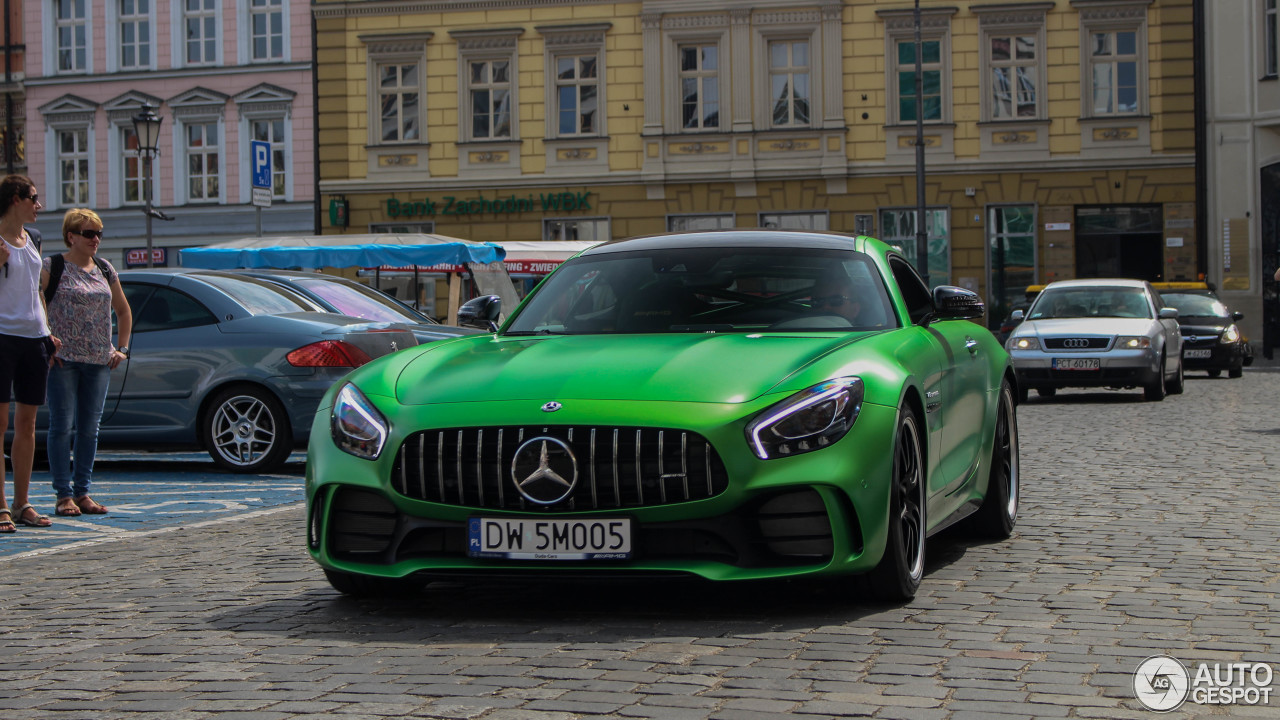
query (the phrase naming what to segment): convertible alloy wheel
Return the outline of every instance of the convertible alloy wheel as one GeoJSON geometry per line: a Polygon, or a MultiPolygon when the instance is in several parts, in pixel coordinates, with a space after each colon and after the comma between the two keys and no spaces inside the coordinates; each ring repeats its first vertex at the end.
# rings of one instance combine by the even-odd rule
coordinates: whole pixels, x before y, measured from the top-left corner
{"type": "Polygon", "coordinates": [[[1019,446],[1015,406],[1012,389],[1007,379],[1002,386],[998,408],[987,491],[981,506],[972,518],[970,527],[976,535],[994,539],[1004,539],[1011,536],[1016,520],[1020,495],[1020,469],[1019,446]]]}
{"type": "Polygon", "coordinates": [[[219,393],[210,404],[203,424],[206,449],[217,464],[234,472],[246,473],[261,472],[276,468],[286,460],[292,449],[292,439],[288,419],[283,407],[276,398],[263,390],[252,388],[230,388],[219,393]]]}
{"type": "Polygon", "coordinates": [[[901,408],[895,441],[887,543],[882,560],[872,572],[865,576],[864,589],[870,594],[885,601],[908,601],[914,597],[923,577],[926,533],[924,457],[916,414],[909,408],[901,408]]]}

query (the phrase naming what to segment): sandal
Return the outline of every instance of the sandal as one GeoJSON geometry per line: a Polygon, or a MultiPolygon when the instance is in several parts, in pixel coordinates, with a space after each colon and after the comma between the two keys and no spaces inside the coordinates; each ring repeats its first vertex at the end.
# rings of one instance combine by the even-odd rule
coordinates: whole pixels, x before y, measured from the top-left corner
{"type": "Polygon", "coordinates": [[[29,527],[50,527],[52,523],[47,516],[39,514],[31,504],[28,503],[16,508],[15,512],[17,513],[16,522],[29,527]],[[31,510],[35,515],[34,520],[29,520],[25,515],[26,510],[31,510]]]}
{"type": "Polygon", "coordinates": [[[69,497],[58,499],[55,509],[55,514],[59,516],[73,517],[80,516],[82,513],[75,500],[69,497]]]}
{"type": "Polygon", "coordinates": [[[82,495],[74,499],[74,503],[78,506],[79,511],[85,514],[108,514],[108,508],[98,503],[87,495],[82,495]]]}
{"type": "Polygon", "coordinates": [[[5,519],[0,520],[0,534],[7,534],[16,532],[16,526],[13,521],[11,511],[7,508],[0,509],[0,516],[3,516],[5,519]]]}

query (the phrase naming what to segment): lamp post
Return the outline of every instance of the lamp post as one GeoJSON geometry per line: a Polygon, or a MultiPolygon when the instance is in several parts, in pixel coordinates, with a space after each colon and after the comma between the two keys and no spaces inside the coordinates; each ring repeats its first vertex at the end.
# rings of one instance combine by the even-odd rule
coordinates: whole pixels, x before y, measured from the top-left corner
{"type": "Polygon", "coordinates": [[[152,193],[153,159],[159,155],[158,143],[162,118],[156,115],[149,104],[143,103],[139,113],[132,118],[137,139],[139,160],[143,162],[145,207],[145,221],[147,268],[153,267],[153,245],[152,222],[153,212],[152,205],[153,197],[152,193]]]}

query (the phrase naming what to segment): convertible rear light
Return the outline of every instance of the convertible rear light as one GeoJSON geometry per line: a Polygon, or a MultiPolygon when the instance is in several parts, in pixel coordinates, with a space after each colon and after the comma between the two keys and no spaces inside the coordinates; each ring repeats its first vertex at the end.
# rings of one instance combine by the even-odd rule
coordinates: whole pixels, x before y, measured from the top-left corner
{"type": "Polygon", "coordinates": [[[291,351],[285,358],[292,365],[298,367],[358,367],[371,361],[371,357],[357,346],[341,341],[326,340],[313,343],[291,351]]]}

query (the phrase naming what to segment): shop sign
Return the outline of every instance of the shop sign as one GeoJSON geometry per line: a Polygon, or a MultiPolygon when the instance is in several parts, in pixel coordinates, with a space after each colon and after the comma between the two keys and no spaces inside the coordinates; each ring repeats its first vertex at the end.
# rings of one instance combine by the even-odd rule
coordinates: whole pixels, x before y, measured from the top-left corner
{"type": "Polygon", "coordinates": [[[545,212],[571,212],[592,209],[590,204],[591,192],[562,192],[533,194],[522,197],[511,195],[504,198],[460,198],[448,195],[437,199],[406,201],[390,198],[385,200],[386,215],[391,218],[450,216],[460,216],[513,214],[538,210],[545,212]]]}

